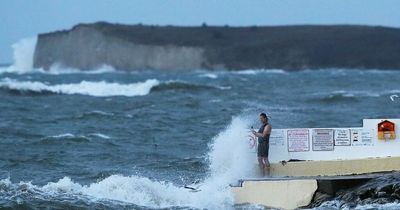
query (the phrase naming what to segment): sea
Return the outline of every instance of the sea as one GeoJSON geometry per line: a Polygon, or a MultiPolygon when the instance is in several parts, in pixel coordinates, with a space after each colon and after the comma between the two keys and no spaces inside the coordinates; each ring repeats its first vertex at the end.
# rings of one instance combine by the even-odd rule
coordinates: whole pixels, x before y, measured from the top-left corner
{"type": "MultiPolygon", "coordinates": [[[[256,152],[249,145],[249,128],[260,126],[258,118],[260,112],[267,113],[273,128],[309,127],[353,127],[362,126],[362,118],[400,118],[400,73],[396,70],[331,69],[291,71],[276,69],[251,69],[236,71],[217,70],[175,71],[153,71],[144,69],[139,71],[118,71],[106,65],[94,70],[77,70],[56,65],[48,70],[31,68],[32,59],[20,60],[33,55],[18,49],[15,64],[0,68],[0,209],[263,209],[267,207],[252,205],[235,205],[229,186],[237,184],[239,179],[258,177],[255,170],[256,152]]],[[[400,209],[399,199],[387,199],[385,203],[372,197],[368,202],[352,203],[335,197],[315,209],[400,209]]],[[[387,182],[383,178],[369,181],[377,186],[387,182]]],[[[400,177],[389,177],[392,184],[400,183],[400,177]]]]}

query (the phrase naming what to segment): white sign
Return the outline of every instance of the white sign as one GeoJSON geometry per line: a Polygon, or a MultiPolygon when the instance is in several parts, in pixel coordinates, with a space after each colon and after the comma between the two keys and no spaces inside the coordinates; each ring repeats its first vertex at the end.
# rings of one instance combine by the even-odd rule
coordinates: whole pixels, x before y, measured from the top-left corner
{"type": "Polygon", "coordinates": [[[313,142],[312,147],[313,145],[313,151],[333,151],[334,147],[333,132],[334,134],[333,129],[313,129],[313,142]]]}
{"type": "Polygon", "coordinates": [[[270,140],[269,144],[275,146],[284,146],[284,130],[273,130],[270,137],[270,140]]]}
{"type": "Polygon", "coordinates": [[[335,146],[350,146],[351,144],[350,134],[350,130],[348,129],[335,129],[334,134],[335,146]]]}
{"type": "Polygon", "coordinates": [[[372,132],[367,130],[363,130],[362,133],[362,141],[364,144],[365,145],[372,145],[372,132]]]}
{"type": "Polygon", "coordinates": [[[310,150],[309,141],[309,130],[307,129],[289,129],[291,130],[287,130],[287,134],[288,150],[290,152],[301,152],[308,151],[310,150]]]}
{"type": "Polygon", "coordinates": [[[372,138],[371,131],[360,129],[351,129],[351,138],[352,146],[368,146],[372,145],[372,138]]]}

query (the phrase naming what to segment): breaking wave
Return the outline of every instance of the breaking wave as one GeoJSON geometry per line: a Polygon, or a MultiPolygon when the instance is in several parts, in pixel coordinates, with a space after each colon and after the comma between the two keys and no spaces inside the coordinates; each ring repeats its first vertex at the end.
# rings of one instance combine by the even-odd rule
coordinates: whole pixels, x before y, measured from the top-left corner
{"type": "Polygon", "coordinates": [[[218,75],[214,73],[204,73],[198,76],[200,77],[212,79],[217,79],[218,77],[218,75]]]}
{"type": "Polygon", "coordinates": [[[250,69],[248,70],[244,70],[236,71],[232,72],[236,74],[247,75],[256,75],[262,73],[270,73],[279,74],[283,74],[287,73],[287,71],[279,69],[260,69],[254,70],[250,69]]]}
{"type": "MultiPolygon", "coordinates": [[[[101,97],[114,96],[125,96],[129,97],[146,95],[153,91],[178,90],[182,90],[193,91],[214,89],[223,90],[228,90],[232,88],[229,86],[217,86],[193,83],[182,81],[174,81],[161,82],[156,79],[149,79],[143,82],[125,84],[115,83],[111,83],[104,81],[82,81],[79,83],[57,84],[49,84],[45,82],[35,81],[21,81],[9,78],[0,79],[0,88],[15,94],[30,94],[34,95],[37,94],[77,94],[101,97]]],[[[98,113],[85,113],[88,114],[100,114],[98,113]]]]}
{"type": "Polygon", "coordinates": [[[194,90],[192,91],[201,90],[215,89],[224,90],[231,89],[231,87],[229,86],[220,86],[208,85],[192,83],[178,80],[171,80],[166,82],[165,82],[158,85],[152,88],[152,91],[156,91],[173,90],[194,90]]]}
{"type": "Polygon", "coordinates": [[[14,65],[7,67],[0,68],[0,74],[8,73],[19,74],[27,74],[25,73],[32,74],[37,73],[53,75],[72,74],[94,74],[115,73],[119,73],[111,66],[107,65],[103,65],[96,69],[92,70],[81,70],[72,68],[64,67],[58,64],[54,64],[47,70],[41,69],[43,68],[36,69],[32,68],[23,70],[24,71],[20,70],[22,68],[17,67],[14,65]]]}
{"type": "Polygon", "coordinates": [[[134,83],[130,84],[110,83],[103,81],[95,82],[87,81],[83,81],[79,83],[65,84],[58,84],[52,85],[41,82],[35,81],[20,81],[12,79],[6,78],[0,81],[0,88],[18,92],[22,93],[26,92],[41,93],[71,94],[77,94],[95,96],[101,97],[112,96],[141,96],[149,94],[150,90],[155,86],[159,85],[161,83],[155,79],[149,79],[143,82],[134,83]]]}
{"type": "Polygon", "coordinates": [[[89,142],[90,140],[90,138],[86,136],[82,135],[76,135],[69,133],[63,133],[65,134],[61,134],[50,136],[45,137],[40,140],[40,143],[56,143],[60,140],[66,140],[69,142],[89,142]]]}
{"type": "MultiPolygon", "coordinates": [[[[209,170],[208,174],[204,180],[191,186],[192,190],[184,186],[179,186],[170,182],[152,180],[148,178],[134,175],[130,176],[116,175],[112,175],[102,180],[87,185],[83,185],[72,180],[68,177],[64,177],[56,182],[50,182],[42,186],[35,185],[27,182],[12,183],[9,178],[0,181],[0,196],[5,200],[12,200],[21,199],[21,194],[25,194],[36,199],[51,200],[55,200],[64,199],[64,202],[80,199],[87,203],[92,202],[96,203],[104,201],[120,202],[153,208],[187,207],[194,208],[223,209],[228,209],[233,208],[234,200],[229,188],[229,184],[236,183],[238,179],[253,176],[254,172],[253,164],[248,164],[254,162],[254,155],[248,148],[247,138],[249,121],[240,117],[235,117],[227,128],[217,136],[214,139],[207,157],[209,164],[209,170]]],[[[64,134],[53,137],[55,138],[68,137],[74,136],[73,134],[64,134]]]]}

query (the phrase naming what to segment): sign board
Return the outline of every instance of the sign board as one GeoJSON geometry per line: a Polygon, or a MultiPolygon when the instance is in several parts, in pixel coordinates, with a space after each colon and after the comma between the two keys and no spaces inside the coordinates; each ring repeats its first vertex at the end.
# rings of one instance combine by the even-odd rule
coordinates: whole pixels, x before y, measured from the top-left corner
{"type": "Polygon", "coordinates": [[[350,129],[335,129],[334,134],[335,146],[350,146],[351,144],[350,133],[350,129]]]}
{"type": "Polygon", "coordinates": [[[365,145],[372,145],[372,132],[367,130],[363,130],[362,133],[362,141],[364,144],[365,145]]]}
{"type": "Polygon", "coordinates": [[[333,151],[334,147],[334,133],[333,129],[313,129],[312,141],[312,145],[313,151],[333,151]]]}
{"type": "Polygon", "coordinates": [[[351,137],[351,145],[354,146],[368,146],[372,145],[372,136],[371,131],[360,129],[351,129],[350,133],[351,137]]]}
{"type": "Polygon", "coordinates": [[[307,129],[290,129],[286,131],[288,132],[287,133],[288,151],[291,152],[301,152],[308,151],[310,150],[309,141],[309,130],[307,129]]]}
{"type": "Polygon", "coordinates": [[[270,137],[269,144],[273,146],[284,146],[284,130],[272,130],[271,136],[270,137]]]}
{"type": "Polygon", "coordinates": [[[387,120],[385,120],[379,123],[378,124],[378,139],[385,140],[392,140],[396,138],[395,131],[395,123],[392,122],[387,120]]]}

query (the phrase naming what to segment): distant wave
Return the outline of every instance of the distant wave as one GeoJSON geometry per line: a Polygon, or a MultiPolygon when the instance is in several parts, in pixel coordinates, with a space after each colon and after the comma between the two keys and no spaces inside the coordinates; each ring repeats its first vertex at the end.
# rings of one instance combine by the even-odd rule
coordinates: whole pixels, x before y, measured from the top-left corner
{"type": "Polygon", "coordinates": [[[200,74],[199,77],[201,77],[213,79],[217,79],[218,77],[218,75],[214,73],[202,73],[204,74],[200,74]]]}
{"type": "Polygon", "coordinates": [[[45,93],[68,94],[77,94],[95,96],[101,97],[112,96],[141,96],[149,94],[152,87],[159,85],[161,83],[155,79],[149,79],[143,82],[132,83],[130,84],[110,83],[103,81],[95,82],[87,81],[83,81],[79,83],[65,84],[58,84],[52,85],[41,82],[35,81],[20,81],[12,79],[6,78],[0,81],[0,88],[15,91],[21,92],[22,93],[26,91],[29,92],[45,93]]]}
{"type": "Polygon", "coordinates": [[[53,75],[72,74],[93,74],[114,73],[118,73],[123,71],[116,71],[113,67],[106,65],[100,66],[99,68],[91,70],[82,70],[64,67],[61,66],[63,65],[58,64],[54,64],[48,70],[40,69],[42,68],[36,69],[32,68],[23,70],[23,71],[18,67],[14,65],[7,67],[1,67],[0,70],[0,74],[8,73],[17,74],[33,74],[37,73],[53,75]]]}
{"type": "Polygon", "coordinates": [[[327,93],[319,93],[315,95],[316,98],[324,102],[346,101],[356,100],[367,97],[379,97],[388,96],[391,94],[400,93],[400,90],[389,90],[385,91],[361,90],[336,90],[338,91],[334,91],[327,93]]]}
{"type": "Polygon", "coordinates": [[[94,110],[92,111],[86,112],[79,116],[79,118],[83,118],[87,116],[109,116],[107,117],[111,116],[115,116],[113,115],[115,114],[111,113],[98,110],[94,110]]]}
{"type": "Polygon", "coordinates": [[[226,90],[232,88],[229,86],[219,86],[200,84],[193,83],[177,80],[169,80],[171,81],[164,82],[152,88],[152,91],[174,90],[198,90],[215,89],[226,90]]]}
{"type": "Polygon", "coordinates": [[[233,71],[231,72],[235,74],[248,75],[256,75],[262,73],[270,73],[279,74],[283,74],[287,73],[287,71],[279,69],[258,69],[252,70],[254,69],[251,69],[247,70],[233,71]]]}
{"type": "Polygon", "coordinates": [[[77,142],[90,142],[92,138],[111,139],[111,137],[107,135],[100,133],[91,133],[83,135],[80,134],[78,135],[70,133],[64,133],[62,134],[54,135],[45,137],[40,139],[41,140],[37,143],[46,143],[44,144],[53,143],[57,143],[60,141],[77,142]]]}
{"type": "Polygon", "coordinates": [[[59,143],[57,142],[63,140],[67,140],[70,142],[89,142],[90,140],[91,139],[83,135],[76,135],[69,133],[64,133],[62,134],[61,134],[50,136],[45,137],[40,140],[40,143],[46,143],[44,144],[51,143],[59,143]]]}
{"type": "Polygon", "coordinates": [[[37,69],[32,70],[33,73],[37,72],[40,73],[57,75],[62,74],[93,74],[112,73],[116,73],[119,71],[117,71],[111,66],[107,65],[103,65],[95,69],[87,70],[81,70],[72,68],[64,67],[63,65],[56,63],[51,66],[49,70],[37,69]]]}
{"type": "Polygon", "coordinates": [[[111,139],[111,137],[101,133],[92,133],[88,134],[89,136],[98,137],[104,139],[111,139]]]}
{"type": "MultiPolygon", "coordinates": [[[[117,83],[111,83],[103,81],[82,81],[79,83],[57,84],[49,84],[45,82],[33,81],[21,81],[9,78],[0,79],[0,88],[15,94],[29,94],[33,95],[38,94],[77,94],[101,97],[114,96],[126,96],[130,97],[135,96],[141,96],[149,94],[152,91],[179,90],[186,90],[191,91],[212,89],[227,90],[233,88],[230,86],[206,85],[176,80],[172,80],[164,82],[161,82],[156,79],[149,79],[143,82],[125,84],[117,83]]],[[[85,113],[87,115],[98,114],[100,113],[85,113]]]]}

